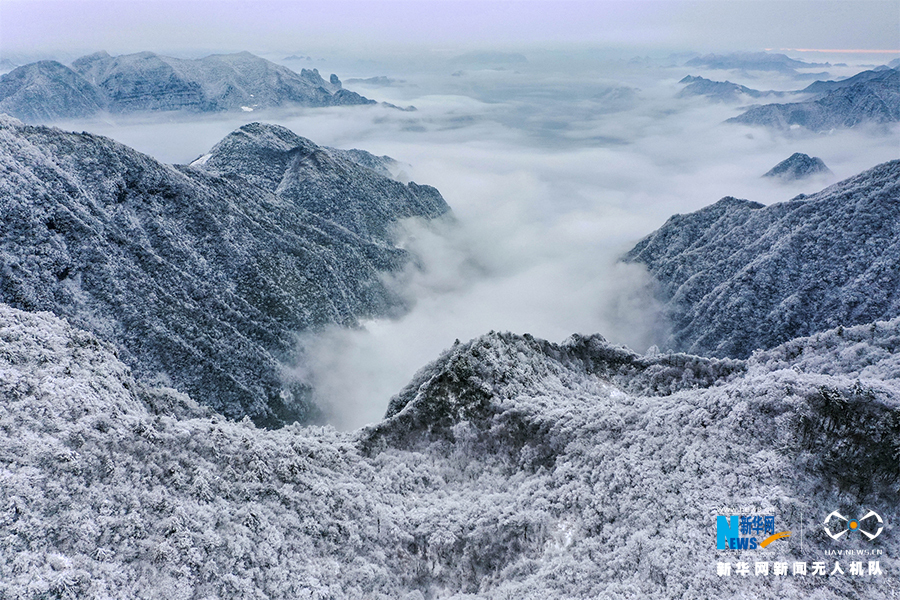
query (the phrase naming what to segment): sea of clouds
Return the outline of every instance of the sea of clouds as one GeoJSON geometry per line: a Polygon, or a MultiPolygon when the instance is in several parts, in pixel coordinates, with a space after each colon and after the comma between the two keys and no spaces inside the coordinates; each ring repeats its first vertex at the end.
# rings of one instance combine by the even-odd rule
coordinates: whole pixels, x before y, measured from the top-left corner
{"type": "MultiPolygon", "coordinates": [[[[388,76],[392,85],[358,83],[346,86],[374,100],[417,109],[405,112],[386,105],[260,112],[205,116],[168,114],[157,117],[112,117],[89,122],[61,123],[61,127],[104,134],[168,163],[190,163],[240,124],[257,120],[281,124],[321,145],[364,149],[402,162],[399,178],[437,186],[453,210],[454,220],[442,223],[406,222],[397,227],[398,242],[418,255],[417,265],[390,280],[407,300],[411,309],[401,318],[371,321],[354,330],[335,328],[299,336],[299,364],[285,366],[285,376],[309,382],[336,427],[351,429],[380,419],[390,398],[422,367],[459,339],[464,341],[491,330],[527,333],[558,342],[573,333],[598,333],[642,352],[659,339],[665,327],[655,309],[650,282],[639,266],[617,263],[619,257],[673,214],[694,211],[729,195],[769,204],[811,192],[897,156],[896,130],[847,130],[818,135],[800,130],[779,132],[722,123],[741,112],[741,106],[712,103],[703,98],[678,99],[679,80],[687,74],[730,80],[758,89],[794,90],[807,86],[811,79],[780,74],[705,72],[685,67],[678,56],[634,58],[621,52],[533,50],[515,54],[439,54],[426,56],[283,63],[292,68],[317,67],[326,78],[332,69],[344,79],[388,76]],[[795,151],[822,158],[835,175],[787,185],[759,177],[795,151]]],[[[849,75],[865,67],[850,65],[834,75],[849,75]]]]}

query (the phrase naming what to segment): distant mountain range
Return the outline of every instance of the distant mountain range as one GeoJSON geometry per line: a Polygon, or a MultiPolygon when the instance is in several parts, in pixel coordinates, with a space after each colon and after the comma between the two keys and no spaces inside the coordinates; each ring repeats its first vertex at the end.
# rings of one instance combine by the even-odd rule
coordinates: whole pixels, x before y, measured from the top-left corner
{"type": "Polygon", "coordinates": [[[464,66],[472,68],[503,68],[515,66],[521,66],[528,63],[527,59],[523,54],[497,51],[473,51],[451,58],[450,63],[454,65],[464,66]]]}
{"type": "Polygon", "coordinates": [[[891,161],[811,195],[768,206],[729,197],[692,214],[674,216],[661,228],[640,242],[625,256],[625,260],[644,264],[654,279],[672,330],[664,345],[675,350],[719,357],[748,357],[755,349],[772,347],[793,338],[835,327],[867,323],[900,315],[900,271],[897,267],[900,245],[900,161],[891,161]]]}
{"type": "Polygon", "coordinates": [[[767,126],[779,129],[786,129],[796,126],[819,132],[836,128],[851,127],[867,123],[891,123],[900,121],[900,71],[894,69],[867,71],[847,80],[839,81],[816,82],[800,92],[820,94],[815,98],[801,102],[782,104],[771,104],[753,107],[726,122],[767,126]]]}
{"type": "Polygon", "coordinates": [[[292,359],[298,333],[328,324],[355,325],[359,318],[398,313],[404,306],[384,283],[383,273],[404,268],[410,255],[391,244],[390,224],[407,217],[436,218],[450,210],[434,187],[396,182],[368,167],[385,161],[362,151],[331,151],[276,125],[248,124],[229,135],[192,166],[168,166],[104,137],[29,126],[4,116],[0,122],[0,166],[4,171],[0,209],[0,302],[28,311],[50,311],[112,343],[141,381],[167,382],[231,418],[249,416],[262,426],[312,418],[305,387],[283,382],[281,366],[292,359]]]}
{"type": "MultiPolygon", "coordinates": [[[[826,68],[832,66],[827,63],[808,63],[791,58],[783,54],[776,54],[764,52],[741,52],[720,55],[716,54],[709,54],[693,58],[685,62],[685,66],[694,67],[703,67],[711,69],[748,71],[761,71],[776,72],[794,75],[799,75],[797,69],[820,68],[826,68]]],[[[823,74],[803,74],[803,76],[810,77],[823,74]]]]}
{"type": "Polygon", "coordinates": [[[378,87],[389,87],[401,85],[405,83],[405,80],[396,79],[385,76],[373,76],[375,77],[363,78],[352,78],[345,81],[349,84],[360,84],[378,87]]]}
{"type": "Polygon", "coordinates": [[[325,81],[315,69],[296,72],[246,52],[210,56],[195,60],[178,59],[147,52],[113,57],[103,51],[77,59],[70,68],[54,61],[41,61],[21,66],[0,77],[0,111],[28,122],[42,122],[68,118],[87,117],[106,111],[113,113],[184,110],[194,112],[244,111],[285,106],[325,106],[371,104],[376,102],[343,88],[336,74],[325,81]]]}
{"type": "Polygon", "coordinates": [[[801,101],[790,103],[777,103],[753,106],[737,117],[730,118],[727,122],[766,126],[781,129],[800,127],[819,132],[839,128],[852,127],[867,123],[890,123],[900,121],[900,72],[887,66],[874,70],[864,71],[844,80],[817,81],[802,89],[791,92],[761,91],[728,81],[721,82],[689,75],[678,82],[685,85],[676,97],[704,96],[715,102],[739,103],[766,97],[779,97],[790,95],[801,101]]]}

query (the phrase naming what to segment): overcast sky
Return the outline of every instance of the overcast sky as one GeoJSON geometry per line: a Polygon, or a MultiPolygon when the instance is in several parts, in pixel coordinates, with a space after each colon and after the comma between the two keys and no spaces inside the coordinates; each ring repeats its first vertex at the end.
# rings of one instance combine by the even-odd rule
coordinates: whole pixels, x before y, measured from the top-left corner
{"type": "Polygon", "coordinates": [[[73,53],[103,49],[116,53],[150,50],[174,53],[246,50],[262,52],[344,49],[349,53],[371,51],[410,44],[488,47],[569,43],[691,49],[702,51],[725,49],[830,49],[899,50],[900,41],[900,5],[896,0],[878,1],[651,1],[467,1],[303,1],[143,0],[138,1],[50,0],[0,0],[0,50],[4,55],[34,53],[73,53]]]}

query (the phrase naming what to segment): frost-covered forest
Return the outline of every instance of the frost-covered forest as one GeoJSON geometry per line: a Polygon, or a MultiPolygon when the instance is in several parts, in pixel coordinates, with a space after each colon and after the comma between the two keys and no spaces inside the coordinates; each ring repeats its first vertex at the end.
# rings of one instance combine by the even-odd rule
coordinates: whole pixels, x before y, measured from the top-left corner
{"type": "MultiPolygon", "coordinates": [[[[821,333],[739,361],[676,355],[638,355],[596,337],[574,337],[559,346],[527,336],[493,333],[453,348],[425,369],[394,400],[386,421],[353,433],[293,425],[274,431],[223,419],[174,390],[138,385],[109,345],[51,315],[0,307],[0,459],[2,463],[0,598],[140,598],[715,598],[892,598],[898,593],[895,531],[889,527],[875,542],[884,576],[718,577],[713,522],[721,506],[750,506],[795,529],[802,512],[814,524],[834,506],[853,513],[875,505],[889,525],[900,517],[897,501],[900,395],[897,384],[900,320],[821,333]]],[[[775,550],[767,560],[830,561],[831,540],[813,526],[806,530],[802,553],[795,539],[775,550]]]]}
{"type": "Polygon", "coordinates": [[[0,600],[602,600],[737,599],[885,600],[900,598],[900,226],[900,58],[853,48],[896,45],[870,2],[839,11],[828,3],[565,3],[418,3],[375,2],[283,3],[185,3],[115,3],[117,39],[101,33],[111,2],[54,3],[54,18],[30,2],[2,7],[0,60],[0,600]],[[66,48],[52,51],[21,37],[47,30],[66,48]],[[827,26],[867,35],[850,39],[804,35],[827,26]],[[514,29],[532,21],[534,35],[517,47],[514,29]],[[681,19],[680,40],[656,44],[681,19]],[[159,41],[176,29],[187,34],[178,45],[159,41]],[[740,46],[791,50],[719,52],[740,46]],[[745,37],[763,22],[767,39],[745,37]]]}

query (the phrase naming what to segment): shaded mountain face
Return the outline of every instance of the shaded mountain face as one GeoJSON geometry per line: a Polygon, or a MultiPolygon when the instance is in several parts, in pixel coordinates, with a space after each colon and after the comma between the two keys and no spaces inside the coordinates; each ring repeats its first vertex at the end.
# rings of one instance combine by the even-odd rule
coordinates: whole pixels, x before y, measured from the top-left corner
{"type": "Polygon", "coordinates": [[[900,316],[900,271],[896,267],[900,249],[900,161],[889,162],[832,186],[816,194],[765,207],[757,203],[727,198],[692,214],[673,216],[664,226],[640,242],[623,260],[643,263],[654,278],[672,328],[666,344],[671,348],[712,356],[745,357],[758,348],[769,348],[793,338],[835,327],[852,325],[900,316]]]}
{"type": "Polygon", "coordinates": [[[394,178],[396,172],[401,170],[401,163],[386,155],[376,156],[366,151],[357,149],[340,149],[328,147],[327,150],[332,155],[363,166],[379,174],[389,178],[394,178]]]}
{"type": "MultiPolygon", "coordinates": [[[[327,324],[355,325],[358,318],[396,313],[402,305],[382,280],[382,273],[403,268],[409,256],[389,243],[386,223],[377,234],[359,234],[277,193],[259,176],[254,159],[270,151],[261,140],[288,135],[283,128],[252,123],[239,130],[256,132],[260,146],[245,138],[246,168],[236,155],[226,176],[191,167],[166,165],[106,138],[29,126],[5,117],[0,128],[0,162],[3,190],[0,205],[0,300],[20,309],[52,312],[116,345],[122,358],[142,381],[165,381],[230,417],[251,416],[258,424],[271,425],[312,418],[304,387],[282,383],[281,366],[292,359],[296,333],[327,324]]],[[[335,158],[311,142],[290,134],[323,160],[303,166],[312,181],[304,188],[308,196],[334,197],[334,169],[348,178],[365,176],[365,187],[347,183],[357,194],[356,216],[363,222],[366,198],[379,210],[373,216],[379,223],[408,216],[432,217],[449,211],[436,189],[411,184],[407,187],[341,158],[335,158]],[[416,214],[416,191],[425,189],[428,210],[416,214]],[[402,187],[398,210],[387,214],[385,204],[402,187]]]]}
{"type": "Polygon", "coordinates": [[[769,171],[762,176],[765,177],[776,178],[787,181],[793,181],[807,178],[816,175],[833,173],[827,167],[822,159],[817,157],[811,157],[803,153],[794,153],[790,157],[779,163],[769,171]]]}
{"type": "Polygon", "coordinates": [[[104,52],[81,57],[73,63],[71,69],[50,61],[24,66],[0,78],[0,106],[10,115],[32,122],[62,118],[89,117],[104,109],[114,113],[185,110],[195,112],[211,112],[294,106],[316,107],[376,103],[344,88],[336,76],[326,82],[315,69],[298,73],[246,52],[224,55],[214,55],[195,60],[176,59],[145,52],[114,57],[104,52]],[[79,94],[95,101],[80,100],[79,94]]]}
{"type": "Polygon", "coordinates": [[[787,129],[797,125],[816,132],[827,131],[836,128],[848,128],[867,123],[891,123],[900,121],[900,71],[889,69],[879,72],[874,76],[859,80],[849,85],[835,87],[819,98],[803,102],[783,104],[770,104],[751,108],[742,114],[727,121],[733,123],[767,126],[779,129],[787,129]]]}
{"type": "Polygon", "coordinates": [[[0,111],[30,122],[37,122],[63,118],[71,118],[94,114],[104,109],[107,102],[99,90],[70,69],[55,61],[41,61],[19,67],[0,77],[0,111]]]}
{"type": "MultiPolygon", "coordinates": [[[[527,336],[493,333],[454,347],[422,370],[393,403],[389,418],[377,426],[351,433],[292,425],[273,432],[223,420],[170,389],[147,389],[134,380],[108,344],[46,313],[25,313],[0,304],[0,455],[5,459],[0,491],[7,505],[0,523],[0,536],[16,560],[0,560],[0,592],[9,597],[131,597],[469,599],[625,598],[629,600],[726,597],[888,600],[895,590],[898,506],[900,319],[796,340],[747,361],[707,359],[682,355],[640,356],[590,335],[555,344],[527,336]],[[858,515],[875,508],[889,527],[865,548],[877,550],[883,576],[850,576],[849,557],[828,555],[836,546],[820,529],[831,509],[858,515]],[[716,517],[724,508],[749,506],[758,514],[774,516],[777,529],[794,531],[762,551],[716,551],[716,517]],[[841,561],[846,576],[717,576],[717,563],[745,561],[841,561]]],[[[844,539],[840,548],[857,549],[864,540],[844,539]]]]}

